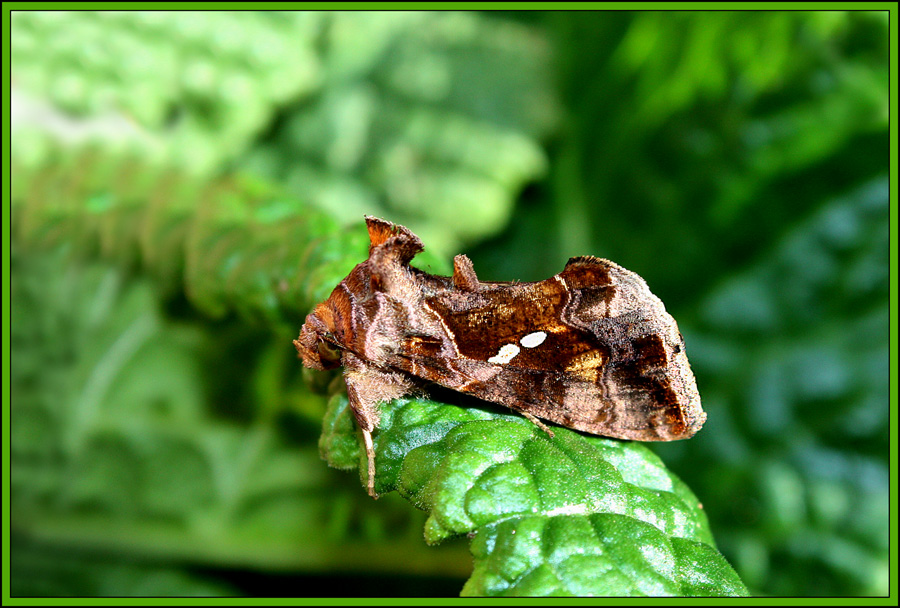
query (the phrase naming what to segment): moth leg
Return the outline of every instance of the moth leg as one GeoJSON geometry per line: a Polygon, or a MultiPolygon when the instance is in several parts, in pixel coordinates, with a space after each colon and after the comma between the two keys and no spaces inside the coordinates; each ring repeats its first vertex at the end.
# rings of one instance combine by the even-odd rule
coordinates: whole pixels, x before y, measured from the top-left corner
{"type": "Polygon", "coordinates": [[[542,430],[548,434],[550,438],[554,438],[554,432],[546,425],[537,418],[531,414],[523,411],[519,411],[519,412],[542,430]]]}
{"type": "Polygon", "coordinates": [[[367,491],[370,496],[377,498],[374,487],[375,477],[375,454],[372,436],[372,431],[379,427],[379,403],[403,396],[414,390],[410,380],[402,373],[384,370],[367,363],[349,351],[344,351],[343,355],[344,377],[350,406],[362,432],[367,458],[367,491]]]}
{"type": "Polygon", "coordinates": [[[375,473],[375,455],[371,431],[363,429],[362,431],[363,435],[367,458],[367,492],[373,499],[377,499],[378,495],[375,491],[374,487],[375,473]]]}

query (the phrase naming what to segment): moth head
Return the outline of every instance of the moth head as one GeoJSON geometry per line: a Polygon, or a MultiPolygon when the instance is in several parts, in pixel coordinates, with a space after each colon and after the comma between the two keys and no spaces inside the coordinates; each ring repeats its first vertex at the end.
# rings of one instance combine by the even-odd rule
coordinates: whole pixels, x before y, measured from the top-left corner
{"type": "Polygon", "coordinates": [[[312,369],[324,370],[338,367],[341,363],[342,350],[334,335],[333,320],[327,307],[321,305],[308,315],[302,328],[298,339],[293,342],[305,366],[312,369]]]}

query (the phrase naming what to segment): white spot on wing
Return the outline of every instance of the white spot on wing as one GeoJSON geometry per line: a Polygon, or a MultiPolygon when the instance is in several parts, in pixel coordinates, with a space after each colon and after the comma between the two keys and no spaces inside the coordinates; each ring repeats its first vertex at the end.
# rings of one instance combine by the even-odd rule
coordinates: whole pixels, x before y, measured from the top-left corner
{"type": "Polygon", "coordinates": [[[529,334],[521,338],[520,341],[521,345],[526,348],[533,348],[538,346],[544,342],[547,336],[546,332],[541,331],[537,331],[529,334]]]}
{"type": "Polygon", "coordinates": [[[512,360],[520,351],[519,347],[514,344],[507,344],[501,347],[497,355],[488,359],[488,363],[499,364],[505,364],[512,360]]]}

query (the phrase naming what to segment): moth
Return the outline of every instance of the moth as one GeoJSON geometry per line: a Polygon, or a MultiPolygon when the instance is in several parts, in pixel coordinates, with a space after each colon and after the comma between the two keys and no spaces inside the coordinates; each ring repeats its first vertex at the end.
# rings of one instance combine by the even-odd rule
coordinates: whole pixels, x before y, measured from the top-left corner
{"type": "Polygon", "coordinates": [[[375,461],[372,433],[379,425],[379,404],[419,390],[429,382],[514,409],[551,434],[541,420],[595,435],[639,441],[668,441],[692,437],[706,419],[677,324],[640,276],[608,260],[587,256],[571,258],[559,274],[540,282],[481,282],[467,256],[456,255],[452,277],[434,276],[408,264],[424,248],[421,240],[406,227],[367,215],[370,244],[368,259],[358,264],[306,318],[298,339],[293,342],[305,367],[327,370],[342,365],[350,406],[362,432],[368,463],[367,492],[374,497],[375,461]]]}

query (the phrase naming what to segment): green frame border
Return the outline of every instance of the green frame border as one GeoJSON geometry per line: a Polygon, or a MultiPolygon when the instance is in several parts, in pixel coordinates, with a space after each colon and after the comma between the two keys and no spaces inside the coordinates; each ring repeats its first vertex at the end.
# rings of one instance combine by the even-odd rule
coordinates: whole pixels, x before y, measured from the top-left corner
{"type": "MultiPolygon", "coordinates": [[[[142,9],[165,10],[311,9],[388,10],[510,10],[708,10],[888,10],[892,27],[898,15],[898,4],[891,2],[564,2],[530,2],[512,3],[490,2],[263,2],[251,4],[240,2],[142,2],[138,3],[68,2],[6,2],[2,14],[4,60],[3,65],[3,144],[4,174],[2,230],[2,283],[3,403],[2,418],[3,472],[7,473],[10,460],[9,426],[10,422],[10,258],[10,172],[11,90],[10,13],[14,10],[135,10],[142,9]]],[[[6,473],[2,486],[3,544],[2,605],[128,605],[141,606],[164,605],[229,606],[246,604],[277,606],[304,605],[478,605],[484,600],[464,598],[213,598],[10,598],[10,480],[6,473]]],[[[889,597],[807,598],[680,598],[652,599],[602,598],[490,599],[495,605],[616,605],[621,604],[646,605],[700,606],[725,604],[738,606],[769,605],[825,606],[854,605],[886,606],[897,605],[898,571],[891,569],[889,597]]],[[[890,128],[890,263],[890,360],[894,362],[890,367],[890,479],[896,480],[898,447],[898,373],[895,367],[898,353],[898,255],[897,224],[898,131],[896,122],[891,121],[890,128]]],[[[897,69],[898,43],[897,28],[889,30],[891,62],[890,69],[891,116],[897,116],[897,69]]],[[[891,525],[889,563],[896,565],[897,548],[898,496],[892,492],[889,516],[891,525]]]]}

